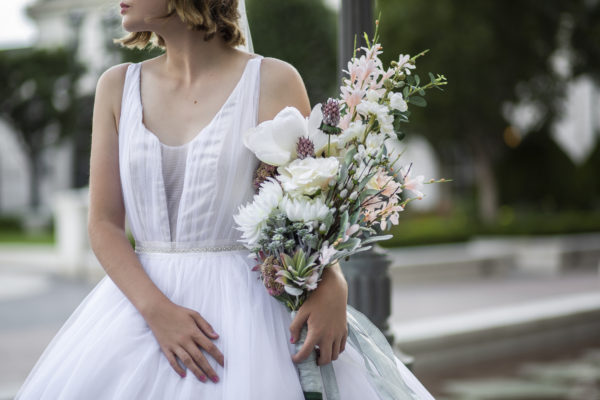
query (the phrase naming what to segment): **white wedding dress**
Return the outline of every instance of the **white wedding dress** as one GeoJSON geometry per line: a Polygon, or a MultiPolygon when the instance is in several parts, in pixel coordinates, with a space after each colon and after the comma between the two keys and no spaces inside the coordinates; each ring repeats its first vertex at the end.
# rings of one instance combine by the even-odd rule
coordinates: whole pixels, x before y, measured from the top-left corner
{"type": "MultiPolygon", "coordinates": [[[[256,125],[258,102],[261,55],[249,60],[237,85],[213,120],[189,142],[180,146],[167,146],[143,125],[140,95],[140,63],[129,64],[126,75],[119,127],[119,156],[121,184],[128,223],[136,242],[136,253],[144,269],[161,291],[175,303],[198,311],[220,335],[214,342],[224,355],[225,366],[221,367],[211,356],[206,356],[219,377],[219,383],[202,383],[190,371],[183,379],[174,371],[142,316],[109,277],[105,276],[78,306],[47,347],[17,394],[16,400],[42,399],[171,400],[203,399],[208,400],[302,400],[303,396],[296,367],[291,358],[296,348],[289,342],[291,317],[284,306],[268,294],[252,268],[256,264],[238,241],[240,234],[234,227],[233,217],[239,205],[250,201],[253,195],[252,178],[259,161],[242,143],[242,131],[256,125]]],[[[380,395],[371,380],[362,354],[348,341],[345,349],[333,363],[341,400],[357,400],[391,398],[380,395]]],[[[396,368],[411,393],[401,398],[431,400],[432,396],[406,367],[395,357],[396,368]]]]}

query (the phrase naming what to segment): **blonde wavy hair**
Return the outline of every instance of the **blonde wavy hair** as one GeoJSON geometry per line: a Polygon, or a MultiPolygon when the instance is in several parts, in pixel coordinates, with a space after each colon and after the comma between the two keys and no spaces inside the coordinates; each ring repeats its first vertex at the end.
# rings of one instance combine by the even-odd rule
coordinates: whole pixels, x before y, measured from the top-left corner
{"type": "MultiPolygon", "coordinates": [[[[208,41],[218,34],[222,37],[229,46],[233,47],[245,44],[245,39],[239,24],[238,0],[168,0],[167,9],[167,14],[156,19],[165,19],[175,14],[187,25],[188,29],[205,31],[204,40],[208,41]]],[[[164,49],[165,43],[162,37],[150,31],[143,31],[139,32],[132,32],[118,39],[113,39],[113,42],[125,47],[143,49],[150,44],[151,48],[156,47],[164,49]]]]}

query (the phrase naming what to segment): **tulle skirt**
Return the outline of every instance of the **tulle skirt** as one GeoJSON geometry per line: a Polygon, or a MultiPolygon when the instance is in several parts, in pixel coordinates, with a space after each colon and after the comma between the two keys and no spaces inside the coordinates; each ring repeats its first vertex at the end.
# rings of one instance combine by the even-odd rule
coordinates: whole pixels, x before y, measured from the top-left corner
{"type": "MultiPolygon", "coordinates": [[[[296,366],[290,358],[295,352],[294,345],[289,342],[291,317],[285,306],[270,296],[257,278],[257,272],[250,271],[255,261],[247,257],[248,251],[235,251],[192,253],[139,253],[139,258],[145,270],[156,285],[174,303],[196,310],[211,324],[219,336],[214,342],[224,355],[224,368],[208,355],[207,359],[219,377],[219,382],[200,382],[190,370],[183,378],[173,370],[150,329],[141,315],[108,276],[104,277],[78,306],[46,348],[17,394],[16,399],[65,399],[149,400],[194,399],[216,400],[220,399],[303,400],[303,395],[296,366]]],[[[332,363],[342,400],[382,399],[371,382],[362,355],[348,342],[344,351],[332,363]]],[[[434,399],[405,366],[396,358],[397,366],[406,383],[423,399],[434,399]]]]}

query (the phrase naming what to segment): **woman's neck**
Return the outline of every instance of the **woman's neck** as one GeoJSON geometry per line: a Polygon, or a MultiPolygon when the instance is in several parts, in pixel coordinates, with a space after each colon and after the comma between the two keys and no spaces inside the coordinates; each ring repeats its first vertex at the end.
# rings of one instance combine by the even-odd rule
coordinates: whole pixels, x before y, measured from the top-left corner
{"type": "Polygon", "coordinates": [[[226,59],[230,58],[235,55],[236,50],[229,46],[219,34],[215,34],[208,42],[204,40],[205,31],[195,31],[188,29],[184,24],[179,21],[174,21],[170,20],[164,25],[159,34],[164,40],[166,49],[163,61],[164,71],[170,76],[177,76],[181,78],[181,83],[187,86],[192,84],[198,75],[203,75],[204,72],[213,70],[224,63],[226,59]]]}

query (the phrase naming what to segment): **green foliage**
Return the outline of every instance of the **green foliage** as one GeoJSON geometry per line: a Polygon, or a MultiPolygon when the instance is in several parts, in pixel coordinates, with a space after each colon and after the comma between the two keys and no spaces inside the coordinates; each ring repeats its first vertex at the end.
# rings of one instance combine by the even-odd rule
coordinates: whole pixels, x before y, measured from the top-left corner
{"type": "Polygon", "coordinates": [[[83,131],[90,133],[92,109],[81,104],[90,104],[88,96],[78,94],[76,84],[85,69],[75,58],[75,52],[71,49],[32,49],[0,52],[0,117],[4,120],[19,134],[24,151],[31,164],[30,205],[35,208],[39,205],[39,176],[44,168],[40,162],[40,155],[43,149],[67,137],[73,137],[83,131]]]}
{"type": "Polygon", "coordinates": [[[502,203],[523,207],[534,204],[539,208],[547,212],[554,212],[566,209],[600,209],[600,180],[598,174],[600,170],[600,140],[596,145],[595,150],[585,163],[579,166],[575,165],[558,146],[554,140],[541,132],[533,132],[526,136],[520,145],[513,151],[509,153],[498,169],[498,174],[501,183],[500,199],[502,203]]]}
{"type": "Polygon", "coordinates": [[[474,218],[472,213],[468,213],[460,210],[450,215],[426,214],[407,214],[402,216],[400,224],[393,227],[390,232],[394,236],[389,240],[380,242],[381,247],[390,248],[408,246],[428,245],[458,242],[463,242],[478,236],[495,235],[520,236],[532,236],[555,235],[575,233],[596,232],[600,230],[600,212],[586,212],[577,210],[556,212],[548,212],[532,209],[518,209],[508,206],[501,206],[498,221],[490,225],[483,225],[474,218]]]}
{"type": "Polygon", "coordinates": [[[303,78],[312,104],[323,102],[329,97],[336,97],[338,91],[337,78],[337,68],[336,17],[334,13],[324,5],[322,0],[248,0],[246,6],[255,52],[265,56],[278,58],[292,64],[299,72],[303,78]]]}
{"type": "MultiPolygon", "coordinates": [[[[587,73],[598,78],[600,59],[600,2],[581,0],[564,1],[510,0],[503,1],[487,0],[465,3],[448,0],[437,0],[427,3],[417,0],[377,0],[377,7],[381,13],[380,27],[385,59],[397,54],[415,54],[424,49],[431,49],[429,53],[418,61],[418,69],[434,71],[442,70],[450,82],[444,93],[431,93],[427,113],[414,107],[409,130],[422,133],[433,142],[438,154],[446,165],[460,165],[470,161],[477,161],[478,168],[472,167],[478,186],[489,185],[495,186],[495,179],[508,162],[522,155],[505,144],[503,134],[508,124],[502,112],[503,104],[528,99],[541,107],[543,118],[538,128],[540,135],[548,137],[550,124],[560,116],[560,99],[564,97],[567,82],[559,78],[552,69],[549,58],[560,45],[570,46],[575,54],[574,75],[587,73]],[[496,171],[486,183],[486,175],[477,173],[486,165],[496,171]],[[566,21],[570,23],[572,34],[568,37],[560,39],[566,21]]],[[[539,177],[540,169],[523,167],[534,158],[520,160],[522,181],[531,182],[539,177]]],[[[544,158],[543,165],[550,165],[556,155],[555,151],[538,152],[534,160],[544,158]]],[[[568,176],[564,175],[553,176],[555,185],[560,186],[568,176]]],[[[456,177],[456,172],[447,169],[449,176],[456,177]]],[[[504,189],[501,185],[495,192],[501,193],[504,189]]],[[[528,190],[529,186],[525,184],[520,190],[528,190]]],[[[456,186],[469,188],[465,184],[456,186]]]]}

